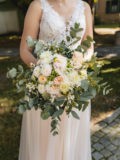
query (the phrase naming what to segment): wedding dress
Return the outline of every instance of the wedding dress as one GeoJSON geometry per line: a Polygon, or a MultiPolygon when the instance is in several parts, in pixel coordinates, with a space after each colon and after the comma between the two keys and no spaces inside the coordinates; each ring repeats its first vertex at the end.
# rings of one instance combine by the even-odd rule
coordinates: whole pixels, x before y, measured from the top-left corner
{"type": "MultiPolygon", "coordinates": [[[[40,116],[40,110],[35,111],[34,109],[27,111],[23,114],[21,133],[20,143],[19,156],[19,160],[91,160],[91,153],[90,130],[90,121],[91,107],[90,102],[88,106],[84,112],[80,111],[76,111],[80,117],[80,120],[76,119],[71,115],[69,117],[64,113],[61,118],[61,122],[59,128],[59,134],[54,137],[50,131],[51,128],[50,123],[50,118],[47,120],[42,120],[40,116]]],[[[70,27],[76,22],[79,22],[83,30],[80,36],[83,37],[86,27],[85,17],[84,12],[84,3],[82,0],[78,0],[76,6],[72,15],[67,24],[65,19],[51,6],[47,0],[41,0],[42,10],[43,10],[42,14],[42,18],[40,23],[40,27],[39,38],[45,41],[54,41],[54,40],[58,42],[65,38],[65,36],[69,31],[70,27]]],[[[76,45],[72,47],[77,47],[78,44],[74,44],[76,45]]]]}

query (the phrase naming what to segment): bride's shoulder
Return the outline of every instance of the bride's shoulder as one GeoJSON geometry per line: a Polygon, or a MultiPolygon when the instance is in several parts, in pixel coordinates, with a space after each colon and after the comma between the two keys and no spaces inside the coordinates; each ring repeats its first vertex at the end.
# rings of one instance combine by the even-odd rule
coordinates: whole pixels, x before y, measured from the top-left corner
{"type": "Polygon", "coordinates": [[[85,11],[91,12],[91,10],[90,6],[87,2],[83,1],[82,1],[84,5],[85,11]]]}
{"type": "Polygon", "coordinates": [[[84,5],[86,11],[91,11],[91,10],[90,6],[87,2],[83,1],[84,5]]]}
{"type": "Polygon", "coordinates": [[[33,10],[35,9],[37,11],[38,8],[38,12],[41,8],[41,1],[39,0],[34,0],[30,3],[29,8],[33,10]]]}
{"type": "Polygon", "coordinates": [[[42,8],[41,10],[41,4],[40,0],[33,0],[29,5],[26,15],[27,16],[29,16],[30,18],[31,15],[37,17],[38,15],[38,18],[40,14],[41,16],[41,12],[42,8]]]}

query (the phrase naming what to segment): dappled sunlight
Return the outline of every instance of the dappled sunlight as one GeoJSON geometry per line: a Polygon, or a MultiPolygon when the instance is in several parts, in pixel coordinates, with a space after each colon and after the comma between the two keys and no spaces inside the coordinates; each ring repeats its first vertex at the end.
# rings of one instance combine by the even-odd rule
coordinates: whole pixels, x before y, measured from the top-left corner
{"type": "Polygon", "coordinates": [[[14,35],[12,35],[8,37],[10,40],[15,40],[20,39],[20,36],[14,35]]]}
{"type": "Polygon", "coordinates": [[[15,103],[14,99],[10,98],[12,99],[8,98],[0,98],[0,112],[2,110],[10,112],[8,111],[12,109],[11,108],[15,103]]]}
{"type": "Polygon", "coordinates": [[[0,58],[0,62],[2,60],[4,60],[10,59],[10,56],[1,56],[0,58]]]}

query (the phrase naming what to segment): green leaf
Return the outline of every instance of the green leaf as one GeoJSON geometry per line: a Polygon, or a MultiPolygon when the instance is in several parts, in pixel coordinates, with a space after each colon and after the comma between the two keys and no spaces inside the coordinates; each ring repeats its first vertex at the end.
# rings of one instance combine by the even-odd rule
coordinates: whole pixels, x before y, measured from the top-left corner
{"type": "Polygon", "coordinates": [[[18,71],[22,72],[23,74],[24,70],[22,65],[18,65],[18,71]]]}
{"type": "Polygon", "coordinates": [[[68,36],[67,35],[66,39],[69,43],[70,40],[70,37],[68,36]]]}
{"type": "Polygon", "coordinates": [[[79,119],[80,119],[80,118],[76,112],[72,110],[71,109],[71,113],[74,118],[79,119]]]}
{"type": "Polygon", "coordinates": [[[75,29],[77,29],[81,26],[80,25],[79,23],[75,23],[74,25],[75,29]]]}
{"type": "Polygon", "coordinates": [[[45,103],[44,108],[45,106],[45,110],[47,113],[48,111],[50,115],[53,115],[54,111],[54,107],[49,103],[45,103]]]}
{"type": "Polygon", "coordinates": [[[85,91],[87,92],[83,92],[80,96],[80,101],[86,102],[91,99],[93,98],[92,92],[91,94],[89,91],[85,91]]]}
{"type": "Polygon", "coordinates": [[[34,52],[37,53],[38,57],[44,50],[44,46],[42,42],[42,40],[41,42],[40,40],[36,43],[34,52]]]}
{"type": "Polygon", "coordinates": [[[94,98],[96,95],[96,88],[92,87],[89,87],[89,92],[94,98]]]}
{"type": "Polygon", "coordinates": [[[16,77],[17,76],[17,72],[16,68],[13,68],[7,72],[7,78],[11,78],[12,79],[16,77]]]}
{"type": "Polygon", "coordinates": [[[51,127],[53,127],[57,125],[58,121],[59,120],[53,119],[51,122],[51,127]]]}
{"type": "Polygon", "coordinates": [[[53,133],[53,137],[54,136],[58,135],[58,131],[54,131],[53,133]]]}
{"type": "Polygon", "coordinates": [[[41,114],[41,118],[44,120],[48,119],[50,116],[49,112],[42,111],[41,114]]]}
{"type": "Polygon", "coordinates": [[[56,106],[58,106],[63,105],[65,101],[65,97],[63,96],[58,98],[54,101],[54,102],[56,106]]]}
{"type": "Polygon", "coordinates": [[[55,112],[52,116],[54,118],[59,117],[61,115],[63,115],[61,114],[65,111],[63,109],[59,109],[59,110],[55,112]]]}
{"type": "Polygon", "coordinates": [[[73,39],[74,38],[76,37],[76,33],[74,31],[70,31],[70,35],[73,39]]]}
{"type": "Polygon", "coordinates": [[[30,108],[32,108],[34,105],[34,98],[30,98],[28,103],[30,108]]]}
{"type": "Polygon", "coordinates": [[[81,88],[83,88],[86,92],[88,90],[89,84],[88,80],[82,80],[81,83],[81,88]]]}
{"type": "Polygon", "coordinates": [[[33,48],[35,46],[35,42],[30,35],[29,37],[28,35],[26,42],[27,40],[27,43],[28,47],[33,48]]]}
{"type": "Polygon", "coordinates": [[[22,104],[18,106],[18,112],[19,114],[23,114],[26,110],[26,108],[24,104],[22,104]]]}
{"type": "Polygon", "coordinates": [[[80,97],[80,101],[86,102],[87,101],[93,98],[93,96],[89,95],[87,96],[82,96],[80,97]]]}
{"type": "Polygon", "coordinates": [[[20,86],[24,84],[25,80],[20,80],[18,83],[20,86]]]}
{"type": "Polygon", "coordinates": [[[87,48],[88,48],[92,45],[91,44],[88,40],[84,40],[82,43],[82,45],[86,47],[87,48]]]}
{"type": "Polygon", "coordinates": [[[82,111],[86,111],[84,110],[88,107],[90,106],[88,106],[89,102],[86,102],[83,104],[82,111]]]}
{"type": "Polygon", "coordinates": [[[90,40],[88,41],[93,42],[93,38],[89,36],[87,36],[87,40],[90,40]]]}

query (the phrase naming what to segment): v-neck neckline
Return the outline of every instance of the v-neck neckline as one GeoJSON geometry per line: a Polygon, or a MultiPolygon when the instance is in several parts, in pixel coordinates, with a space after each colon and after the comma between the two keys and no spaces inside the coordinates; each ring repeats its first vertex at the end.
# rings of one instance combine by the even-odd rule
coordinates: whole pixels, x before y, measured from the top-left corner
{"type": "Polygon", "coordinates": [[[65,25],[69,24],[72,20],[77,10],[78,2],[78,0],[76,2],[76,6],[75,4],[74,9],[69,19],[66,19],[64,16],[60,15],[60,13],[55,10],[52,4],[49,3],[48,0],[45,0],[45,1],[52,11],[63,21],[65,25]]]}

